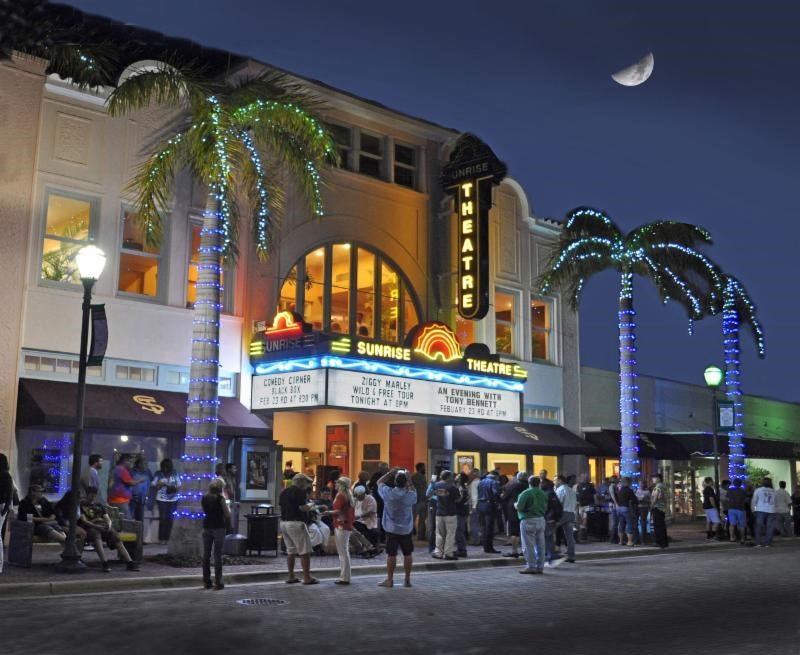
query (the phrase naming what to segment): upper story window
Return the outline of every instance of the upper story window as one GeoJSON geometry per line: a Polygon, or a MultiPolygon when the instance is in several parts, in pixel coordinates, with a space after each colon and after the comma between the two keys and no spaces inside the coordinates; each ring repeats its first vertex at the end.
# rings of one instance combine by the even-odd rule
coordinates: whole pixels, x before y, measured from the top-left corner
{"type": "Polygon", "coordinates": [[[80,248],[91,242],[97,220],[97,199],[60,191],[47,190],[45,197],[45,227],[42,242],[40,279],[62,283],[80,283],[79,273],[74,258],[80,248]]]}
{"type": "Polygon", "coordinates": [[[322,246],[306,254],[290,270],[281,286],[279,306],[281,310],[298,311],[316,330],[357,335],[396,343],[401,341],[420,320],[417,299],[406,279],[396,267],[379,253],[351,243],[336,243],[322,246]]]}
{"type": "MultiPolygon", "coordinates": [[[[190,230],[189,240],[190,246],[187,273],[186,308],[193,308],[196,298],[198,272],[200,239],[202,227],[202,221],[198,219],[192,219],[189,226],[190,230]]],[[[227,285],[232,283],[232,274],[226,265],[220,273],[220,301],[223,313],[231,313],[233,304],[232,300],[233,296],[232,291],[227,285]]]]}
{"type": "Polygon", "coordinates": [[[417,188],[417,150],[413,147],[397,143],[394,145],[394,183],[413,189],[417,188]]]}
{"type": "Polygon", "coordinates": [[[369,134],[362,131],[360,135],[360,141],[359,164],[358,172],[377,178],[382,178],[383,174],[382,170],[383,152],[383,138],[369,134]]]}
{"type": "Polygon", "coordinates": [[[495,294],[495,330],[496,352],[511,355],[515,355],[516,331],[516,326],[517,322],[516,315],[517,311],[516,304],[516,295],[510,292],[496,289],[495,294]]]}
{"type": "Polygon", "coordinates": [[[352,132],[350,128],[335,124],[327,124],[326,128],[333,138],[337,148],[340,158],[340,164],[341,168],[349,170],[352,168],[352,132]]]}
{"type": "Polygon", "coordinates": [[[123,208],[122,215],[122,238],[119,269],[118,290],[123,293],[152,298],[159,297],[159,270],[161,258],[161,246],[146,243],[144,228],[138,223],[136,214],[128,209],[123,208]]]}
{"type": "Polygon", "coordinates": [[[531,327],[532,359],[554,362],[552,332],[552,323],[553,303],[551,299],[536,297],[531,298],[531,327]]]}

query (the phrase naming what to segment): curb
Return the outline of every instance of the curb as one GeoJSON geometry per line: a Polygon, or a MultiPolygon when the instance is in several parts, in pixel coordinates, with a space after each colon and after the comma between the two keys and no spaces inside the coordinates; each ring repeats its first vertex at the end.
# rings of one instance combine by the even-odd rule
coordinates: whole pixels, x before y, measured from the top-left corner
{"type": "MultiPolygon", "coordinates": [[[[181,589],[199,587],[199,574],[82,580],[65,580],[42,582],[0,584],[0,597],[45,597],[89,593],[117,592],[150,589],[181,589]]],[[[710,543],[670,547],[664,550],[650,547],[592,552],[580,555],[579,562],[613,559],[723,550],[738,550],[743,547],[737,543],[710,543]]],[[[508,558],[462,559],[452,562],[422,562],[413,564],[413,571],[441,572],[515,566],[519,566],[519,560],[508,558]]],[[[236,572],[225,574],[226,586],[241,584],[277,582],[285,579],[286,570],[270,570],[272,571],[236,572]]],[[[366,565],[351,568],[353,577],[383,574],[386,570],[384,565],[366,565]]],[[[326,579],[338,577],[339,568],[325,568],[312,571],[315,577],[326,579]]],[[[792,539],[773,545],[779,547],[800,545],[800,539],[792,539]]]]}

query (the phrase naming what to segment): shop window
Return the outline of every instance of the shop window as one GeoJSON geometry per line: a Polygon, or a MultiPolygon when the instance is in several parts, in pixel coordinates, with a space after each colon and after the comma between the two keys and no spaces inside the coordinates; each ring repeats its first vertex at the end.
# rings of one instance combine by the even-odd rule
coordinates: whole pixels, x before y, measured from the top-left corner
{"type": "Polygon", "coordinates": [[[509,292],[505,292],[498,289],[495,293],[495,330],[496,352],[511,355],[515,355],[516,295],[509,292]]]}
{"type": "Polygon", "coordinates": [[[378,339],[398,343],[421,319],[414,291],[398,270],[380,255],[365,248],[346,243],[337,243],[320,247],[310,252],[292,267],[282,284],[280,294],[280,310],[303,306],[302,314],[306,322],[311,323],[314,329],[378,339]],[[304,282],[298,285],[297,278],[304,282]]]}
{"type": "Polygon", "coordinates": [[[123,209],[122,216],[122,237],[118,284],[118,290],[125,293],[153,298],[158,297],[158,282],[161,246],[146,242],[144,227],[137,222],[136,214],[127,209],[123,209]]]}
{"type": "Polygon", "coordinates": [[[552,336],[552,324],[553,304],[551,300],[542,298],[534,297],[531,301],[531,332],[532,354],[532,359],[554,362],[552,336]]]}
{"type": "Polygon", "coordinates": [[[95,199],[69,193],[48,190],[45,196],[45,226],[41,252],[40,278],[49,282],[79,284],[80,280],[75,258],[79,249],[91,242],[96,219],[97,203],[95,199]]]}
{"type": "Polygon", "coordinates": [[[526,422],[539,422],[556,424],[560,424],[560,408],[552,406],[528,405],[524,405],[524,416],[523,420],[526,422]]]}
{"type": "Polygon", "coordinates": [[[335,124],[327,124],[326,127],[329,133],[333,138],[340,157],[340,167],[348,170],[352,170],[352,132],[350,128],[335,124]]]}
{"type": "Polygon", "coordinates": [[[166,383],[170,385],[181,386],[188,385],[189,379],[189,373],[187,372],[176,370],[168,370],[166,373],[166,383]]]}
{"type": "Polygon", "coordinates": [[[134,382],[140,382],[155,383],[156,379],[156,372],[155,368],[138,366],[115,365],[115,379],[120,380],[126,380],[134,382]]]}
{"type": "MultiPolygon", "coordinates": [[[[187,273],[186,307],[193,308],[196,298],[196,288],[198,277],[199,252],[202,223],[198,220],[192,220],[190,223],[190,254],[187,273]]],[[[232,277],[227,267],[224,267],[220,274],[220,303],[222,306],[222,311],[228,313],[232,312],[232,299],[233,295],[231,290],[227,288],[226,283],[231,283],[232,277]]]]}
{"type": "Polygon", "coordinates": [[[358,172],[377,178],[382,178],[383,146],[383,138],[362,132],[361,131],[360,138],[359,165],[358,172]]]}
{"type": "Polygon", "coordinates": [[[394,151],[394,183],[413,189],[417,187],[417,156],[416,149],[410,146],[399,144],[395,144],[394,151]]]}
{"type": "Polygon", "coordinates": [[[547,477],[551,480],[560,473],[558,466],[558,456],[542,456],[536,455],[533,459],[533,466],[532,473],[538,475],[541,470],[547,471],[547,477]]]}

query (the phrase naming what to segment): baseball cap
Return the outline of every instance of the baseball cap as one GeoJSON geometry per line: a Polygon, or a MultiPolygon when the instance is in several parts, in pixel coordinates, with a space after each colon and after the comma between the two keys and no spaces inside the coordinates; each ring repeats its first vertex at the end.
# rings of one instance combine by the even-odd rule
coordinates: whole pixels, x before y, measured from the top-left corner
{"type": "Polygon", "coordinates": [[[292,477],[292,481],[294,482],[302,480],[310,483],[313,482],[313,479],[302,473],[297,473],[292,477]]]}

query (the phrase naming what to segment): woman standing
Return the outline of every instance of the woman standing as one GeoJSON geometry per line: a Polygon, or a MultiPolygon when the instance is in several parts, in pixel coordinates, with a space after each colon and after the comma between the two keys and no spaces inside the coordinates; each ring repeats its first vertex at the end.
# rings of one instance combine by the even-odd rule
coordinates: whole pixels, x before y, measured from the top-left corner
{"type": "Polygon", "coordinates": [[[204,588],[219,590],[224,588],[222,577],[222,562],[223,548],[227,524],[230,520],[230,512],[222,493],[224,486],[224,480],[216,478],[209,484],[208,493],[202,497],[201,505],[204,513],[202,538],[203,542],[203,555],[202,562],[204,588]],[[210,560],[213,546],[214,556],[214,582],[212,586],[210,560]]]}
{"type": "Polygon", "coordinates": [[[333,503],[332,511],[336,545],[341,567],[340,576],[334,583],[342,585],[349,585],[351,578],[351,563],[349,549],[349,542],[355,518],[355,502],[351,490],[351,480],[343,476],[335,480],[337,493],[333,503]]]}
{"type": "Polygon", "coordinates": [[[135,457],[133,468],[133,474],[136,479],[136,483],[131,489],[132,494],[130,504],[131,515],[134,520],[144,522],[144,514],[147,503],[147,498],[151,485],[152,475],[147,464],[145,457],[142,453],[138,453],[135,457]]]}
{"type": "Polygon", "coordinates": [[[156,474],[152,482],[152,486],[156,491],[156,500],[159,512],[159,524],[158,539],[161,544],[167,543],[170,537],[173,521],[173,513],[177,507],[178,491],[180,484],[180,477],[175,471],[172,459],[166,458],[160,462],[160,469],[156,474]]]}

